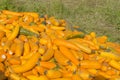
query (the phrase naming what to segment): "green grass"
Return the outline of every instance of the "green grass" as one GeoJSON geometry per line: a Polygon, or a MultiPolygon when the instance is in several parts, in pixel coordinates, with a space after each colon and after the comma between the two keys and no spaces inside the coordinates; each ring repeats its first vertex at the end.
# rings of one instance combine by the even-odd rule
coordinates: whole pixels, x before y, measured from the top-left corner
{"type": "Polygon", "coordinates": [[[119,42],[120,44],[120,35],[119,37],[120,31],[120,0],[0,0],[0,10],[6,9],[14,11],[32,11],[37,12],[41,15],[47,14],[50,16],[54,16],[59,19],[64,19],[67,21],[69,29],[70,28],[72,28],[72,26],[80,26],[81,29],[85,31],[87,32],[85,33],[89,33],[92,31],[96,32],[98,36],[101,35],[106,35],[108,36],[110,41],[119,42]]]}

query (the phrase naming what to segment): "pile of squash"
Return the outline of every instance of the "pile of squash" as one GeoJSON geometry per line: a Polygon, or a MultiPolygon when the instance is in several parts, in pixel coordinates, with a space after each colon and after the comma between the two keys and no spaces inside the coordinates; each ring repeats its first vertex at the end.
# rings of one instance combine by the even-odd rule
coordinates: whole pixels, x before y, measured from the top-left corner
{"type": "MultiPolygon", "coordinates": [[[[120,78],[120,45],[117,43],[109,42],[107,38],[107,36],[96,36],[96,35],[95,31],[88,34],[83,33],[85,32],[74,30],[68,30],[66,26],[66,21],[64,20],[58,20],[53,17],[48,17],[47,15],[41,16],[40,17],[38,13],[32,12],[14,12],[6,10],[2,10],[1,12],[0,10],[0,71],[2,71],[5,75],[7,77],[11,80],[107,80],[105,79],[114,80],[119,80],[120,78]]],[[[76,25],[74,28],[78,28],[76,25]]]]}

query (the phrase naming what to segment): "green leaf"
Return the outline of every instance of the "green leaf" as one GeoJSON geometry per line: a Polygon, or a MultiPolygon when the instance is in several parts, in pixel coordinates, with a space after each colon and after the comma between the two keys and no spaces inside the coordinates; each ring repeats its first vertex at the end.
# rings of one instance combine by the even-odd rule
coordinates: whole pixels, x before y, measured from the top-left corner
{"type": "Polygon", "coordinates": [[[24,35],[29,36],[33,36],[38,37],[39,35],[33,32],[23,28],[24,27],[20,27],[20,32],[18,33],[24,35]]]}

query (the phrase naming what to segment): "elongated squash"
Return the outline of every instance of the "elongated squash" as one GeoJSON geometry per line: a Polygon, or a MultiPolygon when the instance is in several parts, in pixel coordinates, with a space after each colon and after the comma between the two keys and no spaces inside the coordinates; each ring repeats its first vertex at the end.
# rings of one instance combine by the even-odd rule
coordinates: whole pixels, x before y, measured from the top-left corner
{"type": "Polygon", "coordinates": [[[113,60],[112,59],[109,63],[109,65],[115,68],[116,69],[120,70],[120,65],[117,61],[113,60]]]}
{"type": "Polygon", "coordinates": [[[15,56],[21,56],[22,55],[24,46],[22,41],[18,40],[16,40],[16,45],[15,56]]]}
{"type": "Polygon", "coordinates": [[[56,50],[55,49],[54,57],[57,62],[62,65],[68,65],[69,59],[63,55],[60,51],[56,50]]]}
{"type": "Polygon", "coordinates": [[[76,59],[80,60],[82,58],[78,55],[81,54],[76,51],[71,49],[72,50],[70,50],[75,57],[76,59]]]}
{"type": "Polygon", "coordinates": [[[18,16],[15,16],[11,18],[6,21],[6,24],[10,24],[14,22],[16,20],[18,20],[18,16]]]}
{"type": "Polygon", "coordinates": [[[100,56],[104,57],[109,59],[120,60],[120,57],[117,55],[113,53],[109,52],[100,52],[100,56]]]}
{"type": "Polygon", "coordinates": [[[80,76],[78,74],[74,74],[72,77],[72,80],[82,80],[80,76]]]}
{"type": "Polygon", "coordinates": [[[96,61],[85,60],[81,60],[83,61],[80,61],[80,67],[84,68],[93,69],[100,69],[101,68],[101,64],[96,61]]]}
{"type": "Polygon", "coordinates": [[[78,47],[72,43],[66,40],[60,39],[56,39],[53,41],[56,45],[60,46],[64,46],[71,49],[78,50],[79,50],[79,47],[78,47]]]}
{"type": "Polygon", "coordinates": [[[48,78],[46,76],[42,75],[38,77],[38,76],[31,75],[26,77],[30,80],[48,80],[48,78]]]}
{"type": "Polygon", "coordinates": [[[100,71],[99,70],[98,75],[99,75],[105,78],[106,79],[108,79],[112,78],[112,77],[104,72],[100,71]]]}
{"type": "Polygon", "coordinates": [[[21,62],[19,58],[15,57],[10,57],[12,58],[8,59],[8,62],[13,65],[20,65],[21,62]]]}
{"type": "Polygon", "coordinates": [[[15,65],[10,68],[16,73],[22,73],[27,71],[33,68],[37,63],[40,57],[40,54],[38,53],[34,53],[32,56],[25,64],[21,65],[15,65]]]}
{"type": "Polygon", "coordinates": [[[47,53],[44,53],[44,54],[41,58],[42,61],[46,61],[51,59],[54,54],[54,50],[51,48],[47,48],[49,49],[45,52],[47,53]]]}
{"type": "Polygon", "coordinates": [[[74,63],[74,64],[79,65],[79,62],[69,49],[63,46],[60,46],[59,48],[61,53],[74,63]]]}
{"type": "Polygon", "coordinates": [[[52,26],[51,29],[56,30],[62,30],[60,31],[65,30],[65,27],[62,27],[52,26]]]}
{"type": "Polygon", "coordinates": [[[10,78],[14,80],[20,80],[20,76],[19,76],[16,74],[10,74],[10,78]]]}
{"type": "Polygon", "coordinates": [[[92,53],[92,50],[88,47],[81,44],[75,41],[70,41],[77,46],[77,48],[78,46],[80,50],[89,54],[92,53]]]}
{"type": "Polygon", "coordinates": [[[53,80],[71,80],[71,78],[64,77],[66,78],[62,78],[50,79],[53,80]]]}
{"type": "Polygon", "coordinates": [[[30,50],[30,46],[29,42],[25,42],[24,45],[24,51],[23,55],[25,56],[29,54],[30,50]]]}
{"type": "Polygon", "coordinates": [[[57,70],[51,70],[53,69],[49,70],[46,72],[46,76],[51,79],[58,78],[60,78],[62,76],[61,72],[57,70]]]}
{"type": "Polygon", "coordinates": [[[40,64],[40,66],[50,69],[57,67],[56,66],[56,64],[52,62],[45,62],[41,61],[40,64]]]}
{"type": "Polygon", "coordinates": [[[9,38],[8,36],[8,40],[12,40],[16,38],[19,32],[19,26],[17,25],[10,36],[9,38]]]}
{"type": "Polygon", "coordinates": [[[15,12],[7,10],[2,10],[2,13],[8,15],[21,16],[22,16],[24,15],[18,12],[15,12]]]}

